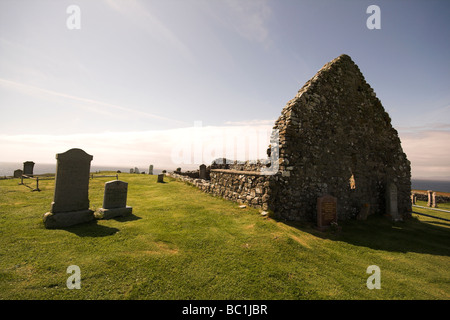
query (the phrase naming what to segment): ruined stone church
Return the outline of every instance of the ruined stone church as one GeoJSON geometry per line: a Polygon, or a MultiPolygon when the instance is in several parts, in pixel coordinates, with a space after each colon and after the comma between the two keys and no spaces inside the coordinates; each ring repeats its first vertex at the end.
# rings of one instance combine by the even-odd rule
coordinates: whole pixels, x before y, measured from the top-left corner
{"type": "Polygon", "coordinates": [[[277,168],[273,174],[267,175],[262,172],[268,165],[263,162],[260,168],[238,164],[216,164],[210,166],[207,179],[185,178],[204,191],[228,199],[273,212],[275,217],[290,220],[315,221],[317,216],[317,199],[325,195],[330,195],[337,199],[337,219],[342,220],[357,218],[364,212],[365,216],[372,214],[389,214],[396,220],[411,214],[411,172],[410,163],[402,149],[397,131],[392,127],[390,118],[372,89],[366,82],[358,67],[348,55],[341,55],[325,65],[300,89],[295,97],[282,109],[281,116],[276,120],[274,128],[277,136],[272,138],[270,150],[276,150],[277,155],[269,154],[269,165],[277,168]]]}
{"type": "Polygon", "coordinates": [[[271,206],[280,217],[297,220],[311,220],[316,208],[316,198],[322,194],[330,194],[338,199],[338,218],[345,219],[356,217],[364,206],[370,208],[369,214],[386,212],[386,200],[387,186],[394,184],[397,189],[398,214],[402,216],[411,212],[411,172],[410,163],[402,149],[397,131],[392,127],[390,118],[372,89],[366,82],[358,67],[348,55],[342,55],[323,66],[313,78],[309,80],[287,104],[273,127],[279,131],[279,170],[281,175],[273,193],[271,206]]]}

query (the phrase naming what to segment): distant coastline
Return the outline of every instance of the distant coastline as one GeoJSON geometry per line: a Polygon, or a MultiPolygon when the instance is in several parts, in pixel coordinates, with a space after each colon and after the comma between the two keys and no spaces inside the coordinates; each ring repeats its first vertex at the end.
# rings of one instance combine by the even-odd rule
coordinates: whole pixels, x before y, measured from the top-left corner
{"type": "MultiPolygon", "coordinates": [[[[102,171],[115,171],[119,170],[124,173],[129,173],[130,168],[134,168],[136,167],[142,172],[148,173],[149,166],[145,167],[133,166],[128,167],[118,166],[111,166],[91,165],[91,172],[102,171]]],[[[7,176],[12,176],[14,171],[18,169],[23,169],[23,163],[18,163],[0,162],[0,177],[7,176]]],[[[47,164],[35,163],[33,173],[36,174],[52,174],[56,173],[56,164],[47,164]]],[[[154,168],[153,174],[157,174],[161,173],[163,169],[154,168]]]]}
{"type": "MultiPolygon", "coordinates": [[[[411,182],[412,186],[412,190],[432,190],[434,191],[450,193],[450,181],[443,180],[421,179],[412,179],[411,182]]],[[[14,170],[23,168],[23,163],[0,162],[0,177],[13,175],[14,170]]],[[[115,171],[120,170],[121,172],[128,173],[130,169],[135,166],[126,167],[120,166],[103,166],[91,165],[91,172],[102,171],[115,171]]],[[[34,173],[36,174],[55,173],[56,169],[56,164],[44,164],[36,163],[34,167],[34,173]]],[[[162,172],[163,169],[154,168],[154,174],[158,174],[162,172]]],[[[138,166],[139,170],[148,173],[148,167],[144,168],[138,166]]]]}

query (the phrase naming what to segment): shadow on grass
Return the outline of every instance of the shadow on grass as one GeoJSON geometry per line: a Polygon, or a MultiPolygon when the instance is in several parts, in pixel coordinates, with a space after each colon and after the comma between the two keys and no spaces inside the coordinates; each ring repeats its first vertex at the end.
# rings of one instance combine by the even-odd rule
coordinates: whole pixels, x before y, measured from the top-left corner
{"type": "Polygon", "coordinates": [[[422,222],[415,218],[410,218],[402,222],[394,222],[382,216],[372,215],[365,221],[352,220],[338,223],[342,229],[338,232],[327,231],[322,232],[309,225],[301,224],[294,222],[283,222],[286,224],[324,239],[346,242],[353,245],[367,247],[376,250],[381,250],[393,252],[412,252],[446,256],[450,256],[450,228],[450,224],[440,221],[432,224],[427,222],[422,222]],[[438,226],[437,224],[444,225],[444,227],[438,226]]]}
{"type": "Polygon", "coordinates": [[[99,225],[95,219],[94,221],[73,226],[62,229],[64,230],[73,233],[80,237],[103,237],[112,235],[118,232],[120,230],[116,228],[106,227],[108,226],[99,225]]]}
{"type": "MultiPolygon", "coordinates": [[[[73,233],[80,237],[102,237],[109,236],[113,235],[119,231],[119,229],[106,226],[98,224],[98,220],[93,221],[65,228],[63,230],[73,233]]],[[[111,220],[115,220],[120,222],[124,222],[138,220],[142,218],[131,214],[130,215],[121,217],[112,218],[111,220]]]]}

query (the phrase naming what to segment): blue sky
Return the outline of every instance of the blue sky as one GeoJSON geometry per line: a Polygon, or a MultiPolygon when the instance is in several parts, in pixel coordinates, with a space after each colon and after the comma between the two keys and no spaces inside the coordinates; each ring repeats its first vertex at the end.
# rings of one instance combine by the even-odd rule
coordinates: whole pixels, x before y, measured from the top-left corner
{"type": "Polygon", "coordinates": [[[265,155],[264,130],[270,130],[286,103],[326,63],[343,53],[349,54],[358,66],[390,115],[394,126],[399,132],[403,148],[412,163],[414,177],[450,177],[450,62],[450,1],[368,1],[232,0],[26,1],[1,0],[0,6],[0,148],[3,152],[0,161],[16,161],[54,162],[55,154],[77,146],[92,154],[97,164],[147,167],[151,163],[172,168],[205,162],[207,157],[176,163],[182,158],[178,150],[200,135],[203,145],[210,149],[225,135],[235,135],[234,142],[249,133],[259,135],[257,155],[265,155]],[[366,25],[368,5],[377,4],[381,10],[381,30],[369,30],[366,25]],[[80,29],[70,30],[65,23],[70,15],[65,11],[71,4],[80,7],[80,29]]]}

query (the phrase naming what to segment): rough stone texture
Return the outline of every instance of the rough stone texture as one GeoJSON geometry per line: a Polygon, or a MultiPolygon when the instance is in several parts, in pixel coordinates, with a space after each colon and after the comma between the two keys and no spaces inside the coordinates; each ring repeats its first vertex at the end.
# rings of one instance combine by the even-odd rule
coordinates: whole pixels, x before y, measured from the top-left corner
{"type": "Polygon", "coordinates": [[[370,213],[385,213],[385,188],[390,183],[394,183],[397,188],[399,215],[408,215],[411,211],[411,200],[410,163],[402,149],[400,140],[396,130],[392,127],[390,118],[372,89],[366,82],[359,69],[349,56],[342,55],[327,64],[310,80],[301,88],[295,98],[289,101],[273,127],[279,131],[279,169],[282,174],[279,180],[280,187],[275,191],[277,199],[274,210],[279,217],[295,220],[313,220],[317,198],[328,193],[338,198],[338,219],[346,219],[356,217],[364,204],[370,205],[370,213]],[[350,179],[353,175],[355,189],[351,188],[350,179]]]}
{"type": "Polygon", "coordinates": [[[242,162],[217,159],[210,166],[210,180],[198,179],[198,172],[187,175],[176,171],[173,176],[193,184],[206,192],[265,210],[271,209],[276,217],[290,220],[317,221],[317,199],[327,193],[337,198],[337,209],[338,221],[352,218],[365,219],[368,215],[376,213],[385,215],[386,211],[386,196],[387,186],[394,184],[397,191],[397,213],[393,220],[409,215],[411,211],[411,172],[410,163],[402,149],[398,134],[391,124],[391,120],[372,89],[366,82],[359,69],[349,56],[342,55],[327,64],[299,90],[296,96],[286,104],[275,124],[271,143],[270,150],[277,150],[278,160],[278,171],[272,175],[261,175],[263,168],[273,165],[274,155],[268,150],[268,160],[242,162]]]}
{"type": "Polygon", "coordinates": [[[90,164],[93,157],[80,149],[71,149],[64,153],[56,154],[57,164],[55,182],[54,200],[51,205],[51,210],[44,215],[44,225],[48,228],[54,228],[65,227],[80,223],[89,221],[94,219],[93,211],[89,210],[89,201],[88,194],[89,184],[90,164]]]}

